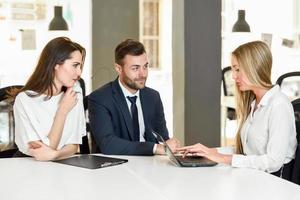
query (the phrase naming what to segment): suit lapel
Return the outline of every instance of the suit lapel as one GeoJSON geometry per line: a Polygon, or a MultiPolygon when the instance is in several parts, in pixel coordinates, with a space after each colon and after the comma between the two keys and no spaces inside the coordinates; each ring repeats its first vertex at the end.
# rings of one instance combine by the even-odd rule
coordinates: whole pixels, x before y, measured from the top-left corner
{"type": "Polygon", "coordinates": [[[112,83],[113,97],[117,104],[119,108],[120,109],[123,116],[123,118],[127,127],[129,133],[129,137],[133,140],[133,135],[134,135],[133,131],[133,127],[131,117],[126,100],[122,91],[119,85],[118,78],[112,83]]]}
{"type": "Polygon", "coordinates": [[[148,139],[150,139],[148,134],[149,132],[149,125],[148,121],[149,122],[148,118],[149,114],[149,108],[148,110],[147,105],[149,105],[149,99],[147,99],[146,94],[144,89],[141,89],[140,92],[140,98],[143,115],[145,128],[145,140],[148,141],[150,140],[148,139]]]}

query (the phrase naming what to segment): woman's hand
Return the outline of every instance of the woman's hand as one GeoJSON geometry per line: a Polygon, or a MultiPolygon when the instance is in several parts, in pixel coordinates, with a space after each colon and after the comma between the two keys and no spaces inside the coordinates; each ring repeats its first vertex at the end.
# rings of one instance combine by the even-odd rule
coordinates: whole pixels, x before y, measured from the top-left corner
{"type": "Polygon", "coordinates": [[[42,146],[38,143],[42,141],[32,141],[28,143],[30,149],[34,149],[39,148],[42,146]]]}
{"type": "Polygon", "coordinates": [[[230,155],[226,155],[218,153],[216,148],[212,148],[206,147],[206,146],[199,143],[197,143],[197,144],[180,148],[177,149],[177,152],[183,153],[183,157],[184,157],[188,154],[190,154],[198,156],[202,156],[207,158],[215,162],[220,163],[231,165],[232,156],[230,155]]]}
{"type": "Polygon", "coordinates": [[[29,151],[30,155],[34,157],[36,160],[43,161],[49,161],[54,160],[56,159],[58,155],[58,151],[54,150],[50,147],[43,143],[39,141],[34,141],[34,147],[31,143],[30,146],[29,151]]]}
{"type": "Polygon", "coordinates": [[[73,89],[72,87],[69,87],[65,93],[63,97],[60,102],[59,111],[65,114],[69,113],[69,111],[71,111],[73,107],[77,104],[78,101],[77,94],[73,89]]]}

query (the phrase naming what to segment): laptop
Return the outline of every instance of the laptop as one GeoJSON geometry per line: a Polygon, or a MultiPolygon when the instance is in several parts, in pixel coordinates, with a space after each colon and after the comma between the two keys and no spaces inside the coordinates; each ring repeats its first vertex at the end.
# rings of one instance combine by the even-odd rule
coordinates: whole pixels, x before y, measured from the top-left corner
{"type": "Polygon", "coordinates": [[[92,155],[88,154],[81,154],[81,155],[68,158],[60,160],[52,161],[59,163],[74,166],[91,169],[94,169],[106,167],[117,165],[128,162],[128,160],[126,159],[115,158],[109,157],[92,155]]]}
{"type": "Polygon", "coordinates": [[[160,143],[162,141],[165,146],[165,150],[168,157],[176,166],[183,167],[202,167],[215,166],[217,163],[208,159],[204,157],[198,156],[189,156],[183,157],[180,155],[175,155],[170,148],[161,135],[156,132],[152,131],[152,133],[160,143]]]}

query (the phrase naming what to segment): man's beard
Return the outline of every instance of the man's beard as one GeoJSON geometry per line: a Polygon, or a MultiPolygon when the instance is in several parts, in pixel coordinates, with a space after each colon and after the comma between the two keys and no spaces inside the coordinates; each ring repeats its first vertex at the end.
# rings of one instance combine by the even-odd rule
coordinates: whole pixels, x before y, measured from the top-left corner
{"type": "Polygon", "coordinates": [[[142,77],[137,79],[133,79],[133,80],[126,76],[124,78],[124,82],[126,86],[132,89],[136,90],[143,89],[145,87],[145,83],[147,78],[146,77],[142,77]],[[141,85],[136,83],[135,81],[141,81],[139,80],[144,80],[144,83],[141,87],[141,85]]]}

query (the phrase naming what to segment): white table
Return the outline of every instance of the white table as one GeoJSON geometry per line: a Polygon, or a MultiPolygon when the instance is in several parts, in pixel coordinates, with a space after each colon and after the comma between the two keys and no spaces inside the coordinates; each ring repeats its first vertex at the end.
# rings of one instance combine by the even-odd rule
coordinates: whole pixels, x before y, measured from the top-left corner
{"type": "Polygon", "coordinates": [[[240,169],[219,165],[213,167],[195,168],[179,168],[171,164],[165,156],[142,157],[130,156],[118,156],[116,157],[127,158],[129,162],[121,165],[93,170],[76,167],[50,162],[37,162],[30,158],[18,158],[0,159],[0,175],[1,179],[0,188],[0,199],[7,200],[25,200],[29,199],[50,200],[68,199],[72,200],[121,199],[128,199],[132,200],[136,199],[175,200],[195,199],[214,200],[224,199],[233,200],[266,200],[270,199],[275,200],[277,199],[300,200],[300,186],[260,171],[248,169],[240,169]]]}

